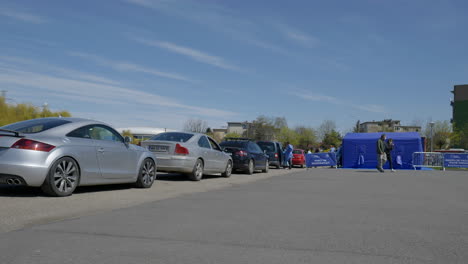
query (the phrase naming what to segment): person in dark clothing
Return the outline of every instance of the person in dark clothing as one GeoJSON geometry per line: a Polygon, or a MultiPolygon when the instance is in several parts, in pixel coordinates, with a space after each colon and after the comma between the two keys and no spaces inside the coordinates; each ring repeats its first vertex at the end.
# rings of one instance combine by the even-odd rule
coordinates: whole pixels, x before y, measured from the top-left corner
{"type": "Polygon", "coordinates": [[[394,172],[395,172],[393,165],[393,162],[391,153],[394,148],[393,138],[392,140],[390,137],[386,143],[385,150],[386,156],[390,166],[391,171],[394,172]]]}
{"type": "Polygon", "coordinates": [[[386,155],[385,150],[386,148],[385,143],[386,135],[384,134],[383,133],[377,142],[377,170],[383,173],[384,171],[382,167],[386,160],[386,155]]]}

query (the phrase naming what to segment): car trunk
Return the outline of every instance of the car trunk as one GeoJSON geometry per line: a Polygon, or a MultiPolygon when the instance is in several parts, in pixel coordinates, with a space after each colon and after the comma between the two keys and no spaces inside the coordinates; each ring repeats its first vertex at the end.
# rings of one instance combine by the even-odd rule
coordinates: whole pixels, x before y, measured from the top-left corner
{"type": "Polygon", "coordinates": [[[141,146],[147,149],[157,155],[175,155],[175,151],[176,145],[177,144],[184,146],[183,143],[176,142],[170,141],[142,141],[141,146]]]}

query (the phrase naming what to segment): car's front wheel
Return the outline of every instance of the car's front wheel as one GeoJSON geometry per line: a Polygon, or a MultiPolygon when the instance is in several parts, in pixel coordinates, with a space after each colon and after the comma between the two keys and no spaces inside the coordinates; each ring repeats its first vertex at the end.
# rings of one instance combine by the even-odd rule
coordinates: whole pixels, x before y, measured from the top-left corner
{"type": "Polygon", "coordinates": [[[156,168],[155,163],[152,159],[148,158],[146,159],[145,159],[141,166],[137,180],[135,184],[136,187],[141,188],[150,188],[153,184],[156,177],[156,168]]]}
{"type": "Polygon", "coordinates": [[[75,160],[69,157],[65,157],[58,160],[52,165],[48,174],[41,188],[43,191],[45,193],[52,196],[61,197],[68,196],[72,194],[78,185],[80,177],[80,173],[78,165],[75,160]]]}

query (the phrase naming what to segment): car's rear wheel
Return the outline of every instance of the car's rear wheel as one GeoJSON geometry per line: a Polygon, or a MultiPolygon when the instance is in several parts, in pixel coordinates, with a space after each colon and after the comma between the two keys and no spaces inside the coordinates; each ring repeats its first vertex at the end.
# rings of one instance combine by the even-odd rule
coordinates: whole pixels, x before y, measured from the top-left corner
{"type": "Polygon", "coordinates": [[[265,169],[261,171],[264,173],[268,173],[269,169],[269,161],[267,160],[265,165],[265,169]]]}
{"type": "Polygon", "coordinates": [[[248,168],[246,172],[247,174],[252,175],[254,173],[255,167],[254,161],[251,159],[250,161],[249,159],[248,168]]]}
{"type": "Polygon", "coordinates": [[[195,181],[199,181],[202,179],[203,173],[204,168],[203,163],[201,159],[198,159],[196,162],[192,171],[189,175],[190,180],[195,181]]]}
{"type": "Polygon", "coordinates": [[[80,177],[80,173],[78,165],[74,159],[68,157],[64,157],[56,161],[52,166],[41,188],[43,191],[45,193],[52,196],[61,197],[68,196],[72,194],[78,185],[80,177]]]}
{"type": "Polygon", "coordinates": [[[145,159],[141,166],[137,180],[135,184],[136,187],[141,188],[150,188],[153,184],[156,177],[156,168],[155,163],[152,159],[148,158],[146,159],[145,159]]]}
{"type": "Polygon", "coordinates": [[[232,175],[232,171],[233,167],[232,162],[233,161],[229,160],[226,166],[226,168],[225,172],[222,173],[222,176],[227,178],[231,176],[232,175]]]}

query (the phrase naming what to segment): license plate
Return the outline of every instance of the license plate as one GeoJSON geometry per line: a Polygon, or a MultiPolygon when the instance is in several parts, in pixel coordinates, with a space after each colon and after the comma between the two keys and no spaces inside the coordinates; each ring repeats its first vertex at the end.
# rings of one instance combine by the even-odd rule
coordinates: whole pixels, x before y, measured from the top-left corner
{"type": "Polygon", "coordinates": [[[168,150],[168,146],[151,145],[150,145],[149,146],[149,150],[153,152],[167,152],[168,150]]]}

